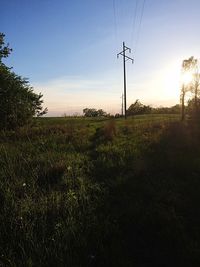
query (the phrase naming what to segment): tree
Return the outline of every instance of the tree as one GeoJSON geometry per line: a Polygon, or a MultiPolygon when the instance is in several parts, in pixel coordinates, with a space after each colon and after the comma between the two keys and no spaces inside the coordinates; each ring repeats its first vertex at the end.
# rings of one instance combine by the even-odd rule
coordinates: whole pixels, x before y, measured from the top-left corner
{"type": "MultiPolygon", "coordinates": [[[[0,128],[11,129],[15,129],[28,123],[29,123],[34,116],[39,116],[43,115],[48,112],[46,107],[43,111],[42,106],[43,101],[42,99],[42,95],[34,93],[33,89],[30,85],[27,79],[25,79],[18,75],[13,72],[13,71],[0,61],[0,128]]],[[[1,38],[0,53],[2,57],[8,56],[11,50],[7,45],[7,48],[3,47],[4,41],[3,39],[4,35],[0,34],[1,38]]]]}
{"type": "Polygon", "coordinates": [[[181,87],[181,93],[180,97],[181,105],[181,119],[184,120],[185,116],[185,96],[188,89],[187,82],[185,78],[183,78],[187,76],[186,75],[191,68],[193,59],[193,57],[191,57],[187,60],[183,60],[182,65],[182,75],[183,79],[181,87]]]}
{"type": "Polygon", "coordinates": [[[161,106],[156,108],[152,108],[152,112],[150,113],[157,114],[180,114],[180,105],[178,104],[175,105],[170,107],[163,107],[161,106]]]}
{"type": "Polygon", "coordinates": [[[191,94],[192,92],[194,96],[194,101],[192,102],[191,100],[190,104],[193,103],[193,111],[192,114],[194,115],[192,116],[197,118],[199,115],[199,100],[198,98],[200,93],[199,90],[200,82],[199,65],[198,60],[193,58],[193,68],[192,79],[193,77],[190,87],[191,94]]]}
{"type": "Polygon", "coordinates": [[[92,108],[85,108],[84,110],[83,108],[83,113],[85,117],[97,117],[98,114],[96,109],[92,108]]]}
{"type": "Polygon", "coordinates": [[[84,110],[83,108],[83,113],[85,117],[103,117],[107,116],[107,113],[101,109],[98,110],[93,108],[85,108],[84,110]]]}
{"type": "Polygon", "coordinates": [[[134,102],[136,103],[131,104],[127,111],[127,114],[130,115],[134,115],[149,114],[151,111],[151,107],[149,106],[143,105],[138,99],[134,102]]]}
{"type": "Polygon", "coordinates": [[[6,46],[5,43],[4,39],[5,35],[6,34],[1,33],[0,34],[0,62],[1,62],[3,57],[8,57],[12,50],[12,48],[9,48],[9,42],[6,46]]]}
{"type": "Polygon", "coordinates": [[[198,64],[198,60],[196,59],[193,56],[188,59],[182,61],[182,71],[183,81],[181,87],[181,96],[182,116],[182,120],[184,120],[185,116],[185,96],[188,91],[194,94],[194,101],[192,102],[193,104],[194,110],[193,115],[197,116],[198,110],[198,97],[199,93],[200,77],[198,64]],[[187,79],[184,79],[185,76],[187,79]],[[190,79],[188,79],[189,76],[190,79]]]}
{"type": "Polygon", "coordinates": [[[121,114],[117,113],[116,113],[114,117],[117,118],[121,118],[123,116],[121,114]]]}
{"type": "Polygon", "coordinates": [[[196,110],[199,111],[200,111],[200,100],[198,97],[196,101],[195,99],[196,98],[193,98],[188,100],[188,104],[186,108],[187,114],[192,118],[198,119],[196,118],[198,118],[197,115],[196,110]]]}
{"type": "Polygon", "coordinates": [[[100,109],[98,111],[97,109],[98,115],[98,116],[103,117],[107,115],[107,114],[104,110],[100,109]]]}

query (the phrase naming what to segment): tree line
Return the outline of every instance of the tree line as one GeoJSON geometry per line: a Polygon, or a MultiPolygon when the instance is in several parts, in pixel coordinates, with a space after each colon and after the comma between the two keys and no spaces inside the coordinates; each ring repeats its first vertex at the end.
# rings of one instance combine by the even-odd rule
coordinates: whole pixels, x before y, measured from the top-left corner
{"type": "MultiPolygon", "coordinates": [[[[132,104],[131,104],[127,110],[127,115],[130,116],[138,115],[153,114],[180,114],[181,108],[182,107],[178,104],[175,105],[171,107],[158,107],[156,108],[149,105],[146,105],[142,104],[138,99],[132,104]]],[[[117,113],[114,115],[109,114],[111,113],[106,113],[104,110],[100,109],[98,110],[94,108],[86,108],[84,109],[83,110],[83,115],[86,117],[113,117],[117,118],[122,117],[122,114],[117,113]]]]}

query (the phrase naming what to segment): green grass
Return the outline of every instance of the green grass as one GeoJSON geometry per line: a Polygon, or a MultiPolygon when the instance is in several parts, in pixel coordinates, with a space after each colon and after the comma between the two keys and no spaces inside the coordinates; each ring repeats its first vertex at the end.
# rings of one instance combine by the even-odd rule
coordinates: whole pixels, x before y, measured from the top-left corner
{"type": "Polygon", "coordinates": [[[119,119],[113,120],[103,119],[73,118],[46,118],[36,119],[34,125],[30,128],[24,127],[15,132],[0,132],[0,237],[0,266],[70,266],[74,267],[83,266],[200,266],[200,213],[199,209],[200,195],[200,126],[187,123],[181,123],[179,116],[165,115],[147,115],[145,116],[136,116],[127,120],[119,119]]]}

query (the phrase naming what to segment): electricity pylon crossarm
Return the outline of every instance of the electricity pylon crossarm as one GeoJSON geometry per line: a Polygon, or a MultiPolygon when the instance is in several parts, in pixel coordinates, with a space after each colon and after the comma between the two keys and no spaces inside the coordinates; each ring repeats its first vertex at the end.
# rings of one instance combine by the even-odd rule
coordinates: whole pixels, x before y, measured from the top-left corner
{"type": "Polygon", "coordinates": [[[134,59],[130,57],[129,58],[126,54],[127,49],[129,52],[130,53],[131,53],[131,49],[125,46],[125,42],[123,42],[123,48],[122,52],[121,52],[117,54],[117,58],[119,58],[120,54],[123,58],[123,62],[124,78],[124,110],[125,120],[127,117],[127,107],[126,103],[127,105],[126,100],[126,61],[131,60],[133,64],[134,60],[134,59]]]}

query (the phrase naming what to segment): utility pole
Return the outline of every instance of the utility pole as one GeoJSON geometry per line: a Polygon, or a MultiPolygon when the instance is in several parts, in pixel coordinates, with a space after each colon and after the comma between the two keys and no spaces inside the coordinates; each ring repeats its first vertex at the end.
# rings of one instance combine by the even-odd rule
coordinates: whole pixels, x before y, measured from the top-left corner
{"type": "Polygon", "coordinates": [[[124,97],[123,92],[121,98],[122,98],[121,109],[121,114],[123,118],[123,104],[124,98],[123,100],[124,97]]]}
{"type": "Polygon", "coordinates": [[[129,53],[131,53],[131,49],[125,46],[125,42],[123,42],[123,51],[117,54],[117,59],[119,56],[119,55],[123,56],[123,62],[124,78],[124,108],[125,120],[127,117],[127,108],[126,110],[127,105],[125,104],[127,104],[126,99],[126,62],[127,60],[131,60],[133,64],[134,60],[126,55],[126,51],[129,50],[129,53]]]}

